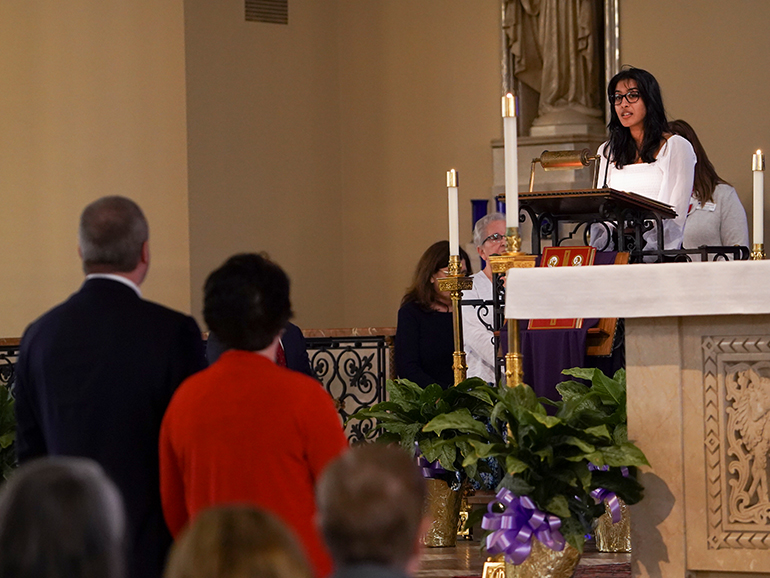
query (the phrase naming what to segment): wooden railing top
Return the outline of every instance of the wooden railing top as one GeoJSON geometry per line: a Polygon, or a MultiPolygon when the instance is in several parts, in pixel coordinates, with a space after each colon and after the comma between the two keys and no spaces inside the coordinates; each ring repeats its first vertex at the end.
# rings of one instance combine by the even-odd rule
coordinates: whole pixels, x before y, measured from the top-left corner
{"type": "MultiPolygon", "coordinates": [[[[317,329],[304,329],[303,333],[306,338],[316,338],[320,337],[335,338],[361,337],[368,336],[387,336],[391,337],[395,336],[396,331],[396,327],[365,327],[361,328],[339,328],[317,329]]],[[[20,337],[14,337],[10,338],[0,338],[0,347],[18,347],[20,343],[20,337]]],[[[208,336],[208,332],[202,332],[205,340],[208,336]]]]}
{"type": "Polygon", "coordinates": [[[341,328],[319,329],[303,329],[303,335],[307,338],[325,337],[334,338],[359,337],[378,336],[395,336],[396,331],[396,327],[366,327],[364,328],[341,328]]]}

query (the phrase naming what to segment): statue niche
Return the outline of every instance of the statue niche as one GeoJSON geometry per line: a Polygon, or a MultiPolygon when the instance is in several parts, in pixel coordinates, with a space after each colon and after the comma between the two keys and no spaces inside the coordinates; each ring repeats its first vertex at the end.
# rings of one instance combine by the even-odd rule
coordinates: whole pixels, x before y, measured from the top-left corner
{"type": "Polygon", "coordinates": [[[519,93],[523,132],[531,125],[531,136],[543,136],[563,134],[603,134],[603,66],[600,48],[603,44],[602,8],[597,0],[503,0],[503,29],[504,33],[503,82],[505,92],[512,89],[519,93]]]}

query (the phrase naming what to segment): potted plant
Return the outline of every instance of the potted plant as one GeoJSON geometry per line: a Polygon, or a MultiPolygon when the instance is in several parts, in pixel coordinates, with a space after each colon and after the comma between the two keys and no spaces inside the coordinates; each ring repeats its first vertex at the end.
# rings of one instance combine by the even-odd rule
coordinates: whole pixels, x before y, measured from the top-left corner
{"type": "Polygon", "coordinates": [[[8,387],[4,385],[0,385],[0,467],[3,479],[8,479],[16,466],[15,445],[16,423],[14,409],[14,399],[8,387]]]}
{"type": "Polygon", "coordinates": [[[406,451],[416,454],[428,482],[428,506],[433,519],[432,526],[423,540],[427,546],[448,546],[455,545],[461,496],[461,483],[467,479],[479,479],[479,469],[485,466],[477,460],[466,460],[474,451],[473,443],[485,444],[491,439],[503,440],[495,431],[490,432],[486,426],[495,403],[494,392],[482,379],[472,378],[445,390],[435,383],[424,388],[406,379],[389,380],[386,385],[389,400],[357,412],[348,419],[376,419],[376,426],[370,430],[370,439],[379,434],[378,442],[397,443],[406,451]],[[451,422],[445,422],[440,431],[427,428],[428,424],[441,415],[457,416],[462,424],[462,430],[453,427],[451,422]]]}
{"type": "MultiPolygon", "coordinates": [[[[503,554],[516,575],[537,556],[566,557],[576,565],[587,534],[592,532],[594,520],[604,513],[604,504],[596,502],[592,493],[599,488],[615,493],[631,505],[642,498],[642,489],[633,475],[623,476],[624,469],[648,464],[643,454],[625,435],[625,386],[616,380],[596,379],[591,387],[575,382],[565,382],[558,387],[564,398],[559,402],[538,399],[533,390],[527,385],[510,388],[503,386],[490,392],[496,402],[489,416],[496,433],[485,440],[469,439],[472,451],[467,454],[462,465],[467,466],[489,457],[497,458],[506,475],[500,484],[497,498],[483,515],[482,527],[490,531],[485,541],[489,554],[503,554]],[[555,415],[548,415],[545,403],[555,406],[555,415]],[[618,401],[613,411],[604,401],[618,401]]],[[[441,433],[445,426],[462,434],[476,427],[457,412],[449,412],[435,417],[424,429],[441,433]]]]}
{"type": "MultiPolygon", "coordinates": [[[[573,424],[584,428],[604,424],[611,430],[613,438],[620,443],[628,442],[627,431],[626,392],[626,374],[624,369],[617,371],[611,379],[598,369],[572,368],[562,373],[592,383],[591,387],[573,380],[563,382],[557,387],[562,397],[561,405],[563,414],[569,417],[573,424]]],[[[606,465],[600,468],[591,464],[597,486],[592,493],[597,501],[604,504],[605,512],[595,522],[595,534],[597,549],[604,552],[630,552],[630,517],[626,503],[620,495],[611,489],[612,480],[605,480],[606,486],[602,486],[603,471],[607,469],[606,465]]],[[[620,472],[624,477],[635,476],[636,469],[621,468],[620,472]]]]}

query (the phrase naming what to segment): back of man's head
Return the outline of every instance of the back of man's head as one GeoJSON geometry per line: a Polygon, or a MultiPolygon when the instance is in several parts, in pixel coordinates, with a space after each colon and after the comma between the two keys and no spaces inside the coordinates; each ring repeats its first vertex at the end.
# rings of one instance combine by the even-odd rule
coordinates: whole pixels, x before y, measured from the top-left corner
{"type": "Polygon", "coordinates": [[[425,497],[425,482],[412,457],[398,447],[371,444],[352,448],[329,466],[320,479],[317,490],[320,529],[336,564],[340,566],[355,564],[375,564],[403,570],[414,555],[423,516],[423,504],[425,497]]]}
{"type": "Polygon", "coordinates": [[[120,492],[97,463],[84,458],[64,457],[44,457],[24,464],[3,487],[0,497],[0,576],[26,578],[121,578],[125,575],[124,554],[125,515],[120,492]]]}
{"type": "Polygon", "coordinates": [[[280,267],[263,256],[255,254],[240,254],[232,257],[208,276],[204,288],[204,318],[209,328],[227,348],[251,351],[259,351],[268,347],[282,330],[292,315],[289,294],[289,279],[280,267]]]}
{"type": "Polygon", "coordinates": [[[79,237],[79,245],[85,273],[124,273],[134,271],[140,262],[144,243],[148,240],[148,225],[144,215],[138,205],[128,198],[117,196],[107,196],[94,201],[85,208],[80,218],[79,237]]]}

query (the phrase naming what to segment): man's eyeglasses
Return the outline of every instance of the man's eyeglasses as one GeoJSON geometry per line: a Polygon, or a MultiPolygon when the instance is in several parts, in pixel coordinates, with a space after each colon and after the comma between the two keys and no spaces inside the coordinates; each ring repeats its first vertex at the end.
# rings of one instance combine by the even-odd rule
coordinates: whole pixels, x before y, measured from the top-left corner
{"type": "Polygon", "coordinates": [[[505,236],[498,233],[495,233],[485,238],[482,244],[485,244],[490,241],[494,243],[502,243],[506,241],[505,236]]]}
{"type": "Polygon", "coordinates": [[[625,94],[616,93],[609,97],[610,103],[617,106],[621,104],[624,98],[626,99],[629,104],[636,103],[640,98],[640,93],[637,91],[632,91],[625,94]]]}

